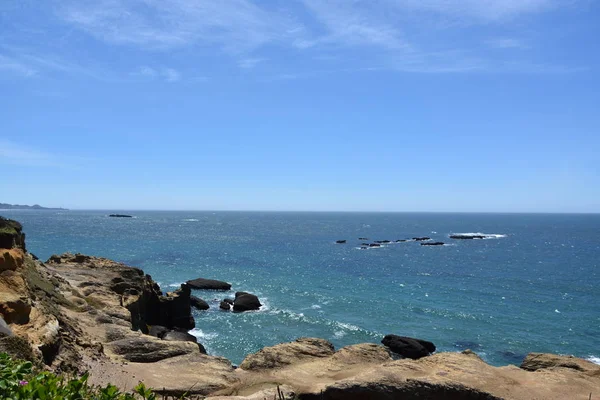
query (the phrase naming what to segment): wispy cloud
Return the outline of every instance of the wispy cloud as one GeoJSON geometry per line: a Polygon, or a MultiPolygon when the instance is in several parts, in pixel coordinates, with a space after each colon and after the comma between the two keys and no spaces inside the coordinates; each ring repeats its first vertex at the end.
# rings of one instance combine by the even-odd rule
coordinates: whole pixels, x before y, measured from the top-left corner
{"type": "Polygon", "coordinates": [[[339,0],[326,1],[316,0],[304,0],[304,4],[327,29],[327,33],[323,36],[312,41],[304,40],[296,43],[298,47],[309,47],[313,45],[327,43],[341,44],[349,46],[376,46],[391,49],[400,49],[410,47],[398,29],[379,12],[380,8],[372,8],[373,3],[339,0]]]}
{"type": "Polygon", "coordinates": [[[154,68],[147,66],[142,66],[137,70],[132,73],[133,76],[138,76],[151,79],[160,79],[172,83],[180,81],[182,78],[182,74],[177,70],[173,68],[154,68]]]}
{"type": "Polygon", "coordinates": [[[26,77],[31,77],[36,75],[37,70],[31,66],[25,64],[20,61],[10,57],[0,55],[0,72],[4,71],[21,76],[26,77]]]}
{"type": "Polygon", "coordinates": [[[109,79],[105,73],[93,69],[87,68],[75,63],[64,60],[54,55],[37,54],[34,50],[0,44],[0,49],[3,49],[5,55],[0,54],[0,70],[4,69],[25,77],[32,77],[40,75],[44,71],[56,72],[89,77],[96,79],[103,80],[109,79]]]}
{"type": "Polygon", "coordinates": [[[514,38],[494,38],[492,39],[488,39],[485,43],[489,46],[493,48],[502,49],[525,49],[530,47],[521,40],[514,38]]]}
{"type": "Polygon", "coordinates": [[[252,1],[244,0],[210,1],[178,0],[79,0],[63,2],[58,14],[68,22],[96,37],[112,43],[138,45],[154,48],[165,49],[199,43],[217,45],[229,52],[240,53],[252,50],[267,43],[279,40],[286,35],[288,25],[284,22],[285,18],[277,13],[262,9],[252,1]]]}
{"type": "Polygon", "coordinates": [[[240,68],[249,69],[256,67],[259,63],[263,62],[265,60],[262,58],[246,58],[239,60],[238,65],[240,68]]]}
{"type": "MultiPolygon", "coordinates": [[[[573,4],[581,0],[301,0],[294,2],[261,2],[250,0],[60,0],[56,0],[56,14],[76,32],[84,32],[110,45],[132,46],[147,51],[182,49],[215,48],[232,57],[232,62],[242,69],[259,69],[264,59],[275,60],[278,55],[273,49],[296,52],[308,62],[302,64],[317,70],[329,68],[328,62],[316,57],[325,52],[335,55],[338,63],[350,62],[355,69],[364,68],[367,63],[376,64],[377,68],[407,72],[443,73],[477,71],[498,71],[498,65],[519,65],[518,60],[511,60],[515,52],[494,52],[496,57],[505,57],[499,62],[490,58],[491,49],[526,49],[532,46],[518,39],[518,18],[542,13],[573,4]],[[487,40],[484,45],[464,29],[485,24],[487,40]],[[515,37],[503,37],[503,28],[512,23],[517,27],[515,37]],[[362,57],[356,57],[355,49],[364,53],[362,57]],[[493,28],[499,33],[495,39],[493,28]]],[[[136,72],[139,76],[172,82],[182,81],[181,65],[179,69],[147,67],[136,72]]],[[[61,66],[32,61],[30,69],[34,73],[36,65],[59,70],[61,66]]],[[[298,75],[284,72],[280,75],[298,75]]],[[[73,65],[66,68],[74,71],[73,65]]]]}
{"type": "Polygon", "coordinates": [[[57,156],[40,150],[18,144],[11,141],[0,139],[0,164],[4,164],[34,167],[61,167],[65,166],[64,160],[57,156]]]}
{"type": "Polygon", "coordinates": [[[424,11],[451,16],[458,19],[485,22],[498,21],[516,17],[526,14],[545,11],[565,4],[565,0],[388,0],[388,3],[396,7],[420,11],[424,11]]]}

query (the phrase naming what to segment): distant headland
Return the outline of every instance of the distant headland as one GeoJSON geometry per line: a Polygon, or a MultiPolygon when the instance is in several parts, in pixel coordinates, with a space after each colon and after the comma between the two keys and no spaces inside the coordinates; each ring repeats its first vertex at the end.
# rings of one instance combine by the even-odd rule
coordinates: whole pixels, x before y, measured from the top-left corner
{"type": "Polygon", "coordinates": [[[37,204],[32,205],[34,206],[24,205],[12,204],[4,203],[0,203],[0,209],[7,210],[7,209],[24,210],[68,210],[64,208],[53,208],[43,207],[37,204]]]}

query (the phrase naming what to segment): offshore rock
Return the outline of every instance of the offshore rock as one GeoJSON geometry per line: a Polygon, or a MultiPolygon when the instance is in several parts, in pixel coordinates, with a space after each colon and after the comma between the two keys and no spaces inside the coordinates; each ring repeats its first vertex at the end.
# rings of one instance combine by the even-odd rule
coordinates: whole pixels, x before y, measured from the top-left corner
{"type": "Polygon", "coordinates": [[[262,305],[259,300],[257,296],[246,292],[236,292],[234,301],[233,306],[233,311],[240,312],[256,310],[259,310],[262,305]]]}
{"type": "Polygon", "coordinates": [[[202,299],[195,296],[191,296],[190,298],[191,306],[199,310],[207,310],[210,308],[208,303],[202,299]]]}
{"type": "Polygon", "coordinates": [[[198,279],[189,280],[186,282],[192,289],[211,290],[219,290],[226,291],[231,290],[231,284],[223,281],[215,280],[211,279],[197,278],[198,279]]]}

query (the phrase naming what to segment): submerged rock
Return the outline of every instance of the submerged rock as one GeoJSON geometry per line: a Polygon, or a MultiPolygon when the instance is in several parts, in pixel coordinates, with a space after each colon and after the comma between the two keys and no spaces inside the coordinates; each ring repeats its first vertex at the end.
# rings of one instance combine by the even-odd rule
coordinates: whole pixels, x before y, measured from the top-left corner
{"type": "Polygon", "coordinates": [[[226,282],[217,280],[201,278],[196,278],[198,279],[189,280],[186,282],[192,289],[209,290],[219,290],[226,291],[231,290],[231,284],[226,282]]]}
{"type": "Polygon", "coordinates": [[[436,351],[436,346],[431,342],[419,339],[394,335],[390,334],[385,336],[381,342],[393,352],[402,356],[403,357],[413,359],[418,359],[429,355],[436,351]]]}
{"type": "Polygon", "coordinates": [[[427,242],[423,243],[420,243],[421,246],[443,246],[444,244],[444,242],[427,242]]]}
{"type": "Polygon", "coordinates": [[[336,244],[344,244],[348,241],[344,240],[338,240],[337,239],[336,244]]]}
{"type": "Polygon", "coordinates": [[[132,218],[132,216],[131,215],[121,214],[110,214],[109,217],[118,218],[132,218]]]}
{"type": "Polygon", "coordinates": [[[431,238],[429,237],[413,237],[412,239],[415,241],[424,241],[431,240],[431,238]]]}

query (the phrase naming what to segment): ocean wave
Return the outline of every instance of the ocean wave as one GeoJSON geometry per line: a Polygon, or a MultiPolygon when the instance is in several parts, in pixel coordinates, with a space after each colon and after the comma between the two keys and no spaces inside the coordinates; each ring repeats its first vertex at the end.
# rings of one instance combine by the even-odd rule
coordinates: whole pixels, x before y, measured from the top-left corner
{"type": "Polygon", "coordinates": [[[590,356],[585,359],[587,360],[595,364],[596,364],[600,365],[600,357],[594,356],[590,356]]]}
{"type": "Polygon", "coordinates": [[[196,337],[197,339],[202,340],[210,340],[214,339],[219,336],[217,332],[205,333],[202,329],[196,328],[192,329],[188,333],[196,337]]]}
{"type": "Polygon", "coordinates": [[[463,239],[498,239],[507,237],[507,235],[505,234],[491,234],[479,232],[467,232],[465,233],[450,233],[448,236],[452,238],[463,239]]]}

